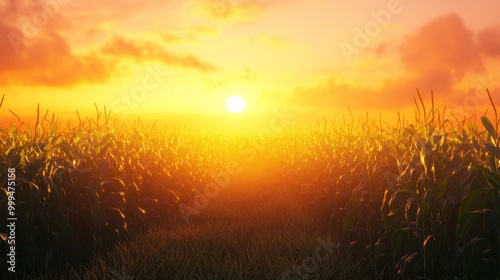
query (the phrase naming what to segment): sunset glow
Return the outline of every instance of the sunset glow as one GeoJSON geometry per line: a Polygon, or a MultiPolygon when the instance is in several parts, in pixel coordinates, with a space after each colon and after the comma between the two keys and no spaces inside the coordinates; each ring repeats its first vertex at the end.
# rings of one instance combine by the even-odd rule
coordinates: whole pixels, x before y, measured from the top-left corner
{"type": "Polygon", "coordinates": [[[3,279],[223,279],[500,279],[500,1],[410,0],[176,0],[0,0],[0,274],[3,279]]]}
{"type": "Polygon", "coordinates": [[[234,113],[238,113],[243,111],[245,107],[245,102],[243,98],[239,96],[233,96],[227,99],[226,106],[229,111],[234,113]]]}
{"type": "Polygon", "coordinates": [[[428,98],[432,89],[437,103],[460,115],[485,111],[488,105],[484,88],[488,88],[496,101],[499,94],[500,25],[496,13],[500,7],[495,0],[482,1],[480,6],[469,2],[458,6],[451,0],[438,2],[397,0],[339,3],[324,0],[318,1],[284,0],[268,2],[257,0],[228,1],[222,0],[178,1],[137,1],[79,2],[58,0],[43,2],[5,0],[0,2],[0,55],[0,91],[7,96],[0,116],[5,122],[15,118],[7,109],[25,117],[34,116],[38,102],[43,111],[48,110],[64,119],[76,119],[75,109],[82,114],[94,114],[94,104],[112,111],[112,116],[123,119],[142,119],[171,120],[175,123],[190,125],[197,117],[216,120],[220,105],[236,88],[249,90],[245,100],[256,105],[247,113],[265,115],[284,107],[298,114],[297,121],[313,121],[324,116],[338,119],[347,114],[364,115],[367,111],[374,116],[381,114],[389,121],[399,112],[413,117],[415,88],[428,98]]]}

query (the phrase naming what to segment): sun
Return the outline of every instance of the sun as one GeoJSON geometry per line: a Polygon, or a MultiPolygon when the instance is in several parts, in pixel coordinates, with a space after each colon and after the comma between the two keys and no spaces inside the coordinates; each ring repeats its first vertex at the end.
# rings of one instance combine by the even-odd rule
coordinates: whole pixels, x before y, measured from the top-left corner
{"type": "Polygon", "coordinates": [[[232,96],[227,99],[226,106],[229,112],[236,113],[242,112],[245,108],[246,104],[243,98],[239,96],[232,96]]]}

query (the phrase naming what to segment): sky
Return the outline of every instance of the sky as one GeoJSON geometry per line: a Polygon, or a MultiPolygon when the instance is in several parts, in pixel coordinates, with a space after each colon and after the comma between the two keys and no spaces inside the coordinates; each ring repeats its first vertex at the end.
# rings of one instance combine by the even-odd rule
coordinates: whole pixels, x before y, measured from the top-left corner
{"type": "Polygon", "coordinates": [[[461,116],[476,114],[481,115],[490,107],[485,88],[489,89],[495,101],[500,105],[500,23],[498,17],[500,2],[495,0],[471,1],[389,0],[385,1],[277,0],[157,0],[143,1],[121,0],[100,1],[54,0],[0,0],[0,97],[6,95],[0,113],[2,120],[13,119],[11,111],[22,117],[33,116],[39,103],[42,112],[48,110],[63,119],[92,113],[96,104],[101,111],[105,106],[115,118],[167,119],[186,124],[229,121],[238,126],[253,119],[268,119],[273,115],[292,112],[296,120],[311,120],[322,117],[337,118],[351,110],[358,116],[367,113],[392,119],[398,111],[412,115],[415,110],[414,98],[417,88],[428,103],[432,89],[436,105],[461,116]],[[241,114],[229,113],[225,107],[226,98],[234,95],[242,96],[248,105],[241,114]]]}

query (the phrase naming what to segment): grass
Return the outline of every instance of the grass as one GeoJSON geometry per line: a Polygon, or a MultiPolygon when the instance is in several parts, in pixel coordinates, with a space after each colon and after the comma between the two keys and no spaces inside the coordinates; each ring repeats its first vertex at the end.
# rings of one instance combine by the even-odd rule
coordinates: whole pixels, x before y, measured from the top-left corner
{"type": "MultiPolygon", "coordinates": [[[[196,133],[186,130],[171,130],[136,123],[130,128],[112,120],[109,112],[96,110],[97,118],[65,126],[53,118],[38,117],[34,127],[21,121],[2,130],[0,157],[1,177],[0,207],[7,208],[6,169],[16,167],[16,213],[20,221],[17,236],[19,272],[10,278],[61,279],[254,279],[306,279],[305,272],[318,279],[500,279],[500,192],[498,118],[495,105],[489,96],[496,117],[493,121],[482,115],[480,124],[469,121],[475,117],[448,120],[444,110],[435,107],[433,99],[429,110],[418,92],[414,122],[402,119],[393,127],[368,116],[339,122],[326,120],[314,127],[282,130],[265,136],[236,137],[229,135],[196,133]],[[226,170],[233,160],[241,171],[224,177],[228,182],[210,191],[207,186],[214,187],[212,173],[226,170]],[[322,261],[317,261],[318,237],[338,243],[338,248],[322,261]],[[296,275],[286,272],[304,264],[296,275]]],[[[5,266],[6,245],[2,243],[0,261],[5,266]]]]}

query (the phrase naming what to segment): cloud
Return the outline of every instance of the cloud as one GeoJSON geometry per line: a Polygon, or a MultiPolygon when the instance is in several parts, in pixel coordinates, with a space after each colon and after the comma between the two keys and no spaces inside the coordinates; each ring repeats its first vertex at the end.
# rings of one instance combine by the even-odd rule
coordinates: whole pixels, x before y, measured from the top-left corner
{"type": "Polygon", "coordinates": [[[5,86],[13,84],[55,86],[66,86],[81,83],[91,83],[104,82],[114,74],[113,64],[105,59],[99,59],[93,55],[77,55],[73,53],[67,40],[59,29],[67,22],[60,14],[61,4],[55,0],[43,2],[9,0],[0,9],[0,56],[0,85],[5,86]]]}
{"type": "MultiPolygon", "coordinates": [[[[71,3],[55,0],[44,2],[35,2],[10,0],[0,7],[0,63],[0,86],[6,86],[20,84],[27,86],[34,86],[65,87],[79,84],[100,83],[108,82],[111,78],[120,74],[122,68],[120,66],[123,59],[130,59],[138,63],[149,61],[157,61],[169,66],[193,69],[204,72],[216,70],[214,66],[190,54],[175,54],[166,50],[162,45],[149,42],[127,40],[116,36],[84,53],[78,52],[70,43],[68,38],[64,35],[64,29],[68,28],[67,22],[61,10],[71,3]]],[[[98,2],[90,2],[89,5],[98,5],[98,2]]],[[[194,30],[200,33],[204,30],[194,30]]]]}
{"type": "Polygon", "coordinates": [[[286,48],[289,44],[289,42],[285,39],[281,37],[276,35],[264,34],[259,34],[248,38],[248,40],[247,40],[249,44],[263,44],[269,46],[273,48],[281,49],[286,48]]]}
{"type": "Polygon", "coordinates": [[[215,37],[219,35],[219,31],[211,27],[199,25],[189,26],[188,27],[176,30],[172,30],[163,32],[158,32],[157,34],[161,40],[168,44],[181,43],[192,43],[198,41],[202,37],[215,37]]]}
{"type": "Polygon", "coordinates": [[[49,0],[52,1],[56,1],[68,3],[64,5],[64,12],[71,15],[72,21],[78,24],[79,26],[83,24],[97,24],[103,21],[110,21],[114,22],[124,20],[129,18],[132,16],[152,10],[158,10],[160,9],[168,13],[172,11],[174,6],[180,4],[177,1],[161,0],[137,1],[133,0],[110,0],[106,1],[94,0],[79,1],[61,0],[49,0]]]}
{"type": "Polygon", "coordinates": [[[139,63],[147,61],[158,61],[163,63],[166,65],[172,65],[187,68],[191,68],[205,72],[215,71],[217,69],[213,65],[200,59],[193,55],[189,54],[177,54],[167,51],[159,44],[153,42],[143,41],[136,41],[130,40],[116,36],[115,36],[100,48],[101,53],[107,56],[124,59],[124,58],[132,60],[139,63]]]}
{"type": "Polygon", "coordinates": [[[374,52],[377,58],[378,58],[386,54],[387,50],[387,43],[382,43],[380,44],[375,48],[374,52]]]}
{"type": "Polygon", "coordinates": [[[253,5],[257,5],[261,7],[268,7],[285,5],[299,1],[297,0],[277,0],[273,1],[263,0],[234,0],[232,1],[236,1],[245,2],[253,5]]]}
{"type": "Polygon", "coordinates": [[[480,50],[484,53],[491,56],[500,56],[500,26],[493,26],[482,30],[478,33],[478,42],[480,50]]]}
{"type": "Polygon", "coordinates": [[[30,40],[21,36],[19,30],[0,24],[0,34],[6,34],[10,36],[0,36],[0,85],[5,86],[13,84],[22,84],[32,86],[40,85],[45,86],[69,86],[77,84],[94,83],[103,83],[120,74],[119,66],[123,59],[130,59],[137,63],[152,61],[157,61],[165,65],[197,70],[203,72],[215,71],[216,67],[190,54],[175,54],[167,51],[160,45],[154,43],[128,40],[118,37],[114,37],[106,42],[98,49],[86,54],[75,54],[66,39],[59,32],[49,30],[43,31],[36,37],[30,40]],[[16,42],[14,47],[12,42],[16,42]]]}
{"type": "Polygon", "coordinates": [[[381,109],[391,109],[400,108],[402,104],[412,101],[412,96],[415,92],[415,88],[406,89],[406,85],[411,81],[403,80],[399,81],[388,81],[383,90],[376,90],[366,87],[355,86],[339,81],[333,77],[323,83],[312,87],[301,87],[295,90],[290,101],[293,104],[304,108],[315,109],[327,109],[337,107],[343,107],[350,106],[351,108],[360,109],[374,108],[381,109]]]}
{"type": "Polygon", "coordinates": [[[401,45],[400,49],[401,61],[407,70],[421,74],[440,70],[449,71],[459,80],[463,77],[466,72],[472,72],[476,73],[481,72],[484,68],[479,52],[479,50],[473,39],[473,33],[465,27],[462,19],[456,14],[449,14],[433,20],[424,26],[414,35],[407,37],[401,45]]]}
{"type": "Polygon", "coordinates": [[[248,15],[252,13],[255,7],[249,6],[248,2],[241,0],[204,0],[206,1],[195,2],[199,4],[195,9],[200,9],[207,14],[213,18],[222,20],[227,21],[227,20],[236,21],[243,21],[248,20],[248,15]]]}
{"type": "MultiPolygon", "coordinates": [[[[398,50],[399,54],[399,61],[403,67],[404,72],[402,76],[388,78],[382,82],[382,86],[378,90],[340,82],[333,78],[324,83],[314,87],[300,88],[293,93],[290,102],[298,106],[313,108],[326,108],[351,106],[358,109],[398,109],[409,106],[413,106],[413,96],[418,86],[421,93],[427,93],[433,90],[437,100],[443,101],[463,92],[455,87],[468,74],[478,75],[486,70],[482,60],[481,51],[496,54],[498,41],[479,40],[479,45],[474,40],[474,35],[464,24],[461,18],[455,14],[448,14],[428,22],[413,34],[403,39],[398,50]]],[[[498,29],[487,29],[481,33],[483,37],[498,33],[498,29]]],[[[384,55],[386,45],[382,44],[373,52],[377,55],[384,55]]]]}
{"type": "Polygon", "coordinates": [[[255,13],[272,7],[289,4],[298,1],[296,0],[277,0],[273,1],[259,0],[205,0],[204,5],[207,12],[213,17],[219,19],[241,21],[248,21],[253,19],[255,13]]]}
{"type": "Polygon", "coordinates": [[[132,60],[137,63],[156,61],[165,65],[197,70],[203,72],[215,71],[216,67],[190,54],[175,54],[164,49],[161,45],[150,42],[135,41],[114,37],[92,52],[84,54],[75,54],[66,40],[58,31],[45,31],[32,40],[23,41],[17,30],[4,25],[0,25],[0,34],[17,34],[15,38],[21,41],[16,52],[7,36],[0,36],[0,85],[21,84],[32,86],[38,85],[49,86],[69,86],[77,84],[94,83],[103,83],[120,74],[120,63],[125,59],[132,60]]]}
{"type": "Polygon", "coordinates": [[[0,34],[8,34],[0,37],[0,80],[0,85],[6,86],[12,84],[56,86],[66,86],[81,83],[97,83],[104,82],[110,78],[114,73],[113,62],[106,59],[101,59],[91,54],[87,55],[75,55],[72,51],[66,40],[59,32],[49,30],[43,31],[35,38],[28,40],[21,35],[20,30],[4,25],[0,23],[0,34]]]}

